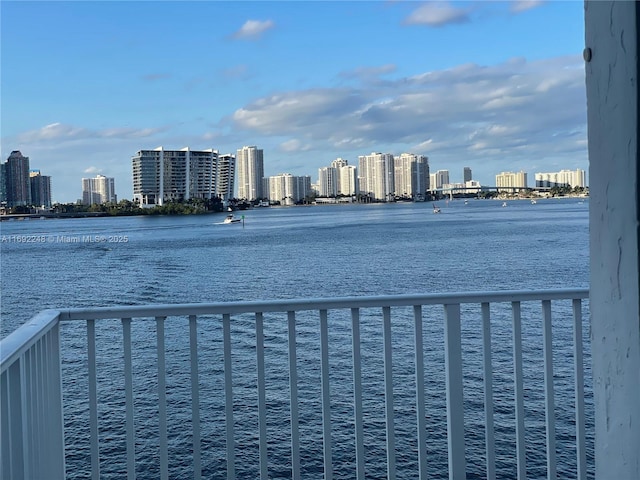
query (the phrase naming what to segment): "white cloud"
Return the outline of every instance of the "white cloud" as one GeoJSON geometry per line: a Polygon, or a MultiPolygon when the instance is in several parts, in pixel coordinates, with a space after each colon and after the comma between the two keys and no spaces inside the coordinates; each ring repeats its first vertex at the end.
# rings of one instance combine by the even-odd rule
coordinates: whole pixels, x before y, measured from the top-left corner
{"type": "Polygon", "coordinates": [[[542,0],[515,0],[511,2],[510,9],[511,12],[517,14],[540,6],[545,2],[542,0]]]}
{"type": "Polygon", "coordinates": [[[267,31],[271,29],[275,26],[274,22],[271,20],[260,21],[258,20],[247,20],[240,29],[233,34],[233,38],[240,39],[245,39],[254,40],[259,38],[267,31]]]}
{"type": "Polygon", "coordinates": [[[586,110],[584,75],[578,56],[555,58],[533,62],[518,57],[492,66],[465,64],[447,70],[428,72],[396,80],[372,84],[365,82],[350,88],[316,89],[282,92],[258,99],[238,110],[232,116],[233,125],[251,139],[260,136],[281,138],[281,149],[295,151],[299,145],[305,145],[308,151],[323,152],[332,149],[329,155],[348,156],[361,155],[374,149],[398,153],[414,147],[414,153],[428,153],[443,162],[449,160],[502,158],[511,161],[546,157],[557,154],[571,154],[586,161],[586,153],[583,140],[586,134],[586,110]]]}
{"type": "Polygon", "coordinates": [[[93,166],[86,168],[83,172],[83,173],[90,174],[98,174],[102,172],[103,170],[100,168],[93,166]]]}
{"type": "Polygon", "coordinates": [[[405,20],[405,24],[416,25],[425,25],[433,27],[439,27],[451,24],[465,23],[469,21],[469,10],[451,5],[449,2],[440,1],[436,2],[429,2],[421,6],[410,14],[405,20]]]}

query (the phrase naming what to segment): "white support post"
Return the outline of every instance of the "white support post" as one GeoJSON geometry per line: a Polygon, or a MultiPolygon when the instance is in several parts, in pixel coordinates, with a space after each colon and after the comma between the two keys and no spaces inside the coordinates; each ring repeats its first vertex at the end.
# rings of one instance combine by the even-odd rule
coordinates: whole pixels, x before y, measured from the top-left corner
{"type": "Polygon", "coordinates": [[[514,390],[516,447],[517,469],[517,476],[518,480],[526,480],[526,452],[524,414],[524,390],[522,348],[521,317],[521,306],[520,302],[512,302],[513,338],[514,390]]]}
{"type": "Polygon", "coordinates": [[[640,479],[640,226],[640,152],[638,139],[640,108],[639,81],[639,46],[640,3],[630,1],[586,1],[585,6],[585,48],[590,174],[590,300],[595,421],[595,476],[599,479],[640,479]]]}
{"type": "Polygon", "coordinates": [[[490,304],[486,302],[481,304],[483,331],[482,329],[483,351],[483,362],[484,394],[485,400],[484,404],[485,422],[485,441],[486,463],[486,476],[487,480],[495,480],[496,476],[495,455],[494,403],[493,398],[493,377],[491,335],[491,325],[490,304]]]}
{"type": "Polygon", "coordinates": [[[357,480],[365,480],[365,474],[364,448],[363,417],[362,384],[361,348],[360,335],[360,313],[358,308],[351,308],[352,328],[352,347],[353,369],[354,399],[354,416],[355,438],[356,466],[356,474],[357,480]]]}
{"type": "Polygon", "coordinates": [[[392,342],[390,307],[383,307],[383,337],[384,369],[385,404],[387,455],[387,480],[394,480],[396,476],[395,455],[394,411],[393,388],[392,342]]]}
{"type": "Polygon", "coordinates": [[[230,314],[223,314],[223,340],[224,362],[225,394],[226,442],[227,464],[227,480],[235,480],[235,443],[234,426],[233,403],[232,359],[231,358],[231,339],[230,318],[230,314]]]}
{"type": "Polygon", "coordinates": [[[447,409],[448,452],[449,480],[466,480],[466,463],[464,429],[464,406],[461,338],[461,325],[460,304],[444,304],[445,318],[445,365],[447,409]]]}
{"type": "Polygon", "coordinates": [[[197,333],[197,315],[189,315],[190,349],[190,366],[191,388],[192,416],[192,438],[193,458],[194,480],[200,480],[202,475],[201,456],[201,440],[200,417],[199,388],[198,348],[197,333]]]}
{"type": "Polygon", "coordinates": [[[299,479],[301,474],[300,453],[299,420],[298,391],[297,357],[296,350],[296,316],[295,311],[288,311],[288,341],[289,363],[290,406],[291,438],[291,447],[292,479],[299,479]]]}
{"type": "Polygon", "coordinates": [[[320,312],[320,332],[321,354],[321,377],[322,399],[323,442],[324,474],[324,480],[331,480],[333,476],[332,460],[331,415],[330,389],[329,378],[329,360],[328,319],[327,310],[323,308],[320,312]]]}

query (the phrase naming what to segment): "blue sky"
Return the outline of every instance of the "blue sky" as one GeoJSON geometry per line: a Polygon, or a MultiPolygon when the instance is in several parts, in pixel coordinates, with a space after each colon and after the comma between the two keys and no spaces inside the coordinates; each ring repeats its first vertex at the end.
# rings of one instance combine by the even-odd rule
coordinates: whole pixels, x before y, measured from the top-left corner
{"type": "Polygon", "coordinates": [[[489,186],[501,171],[527,171],[531,186],[535,172],[588,168],[586,145],[586,101],[582,50],[584,46],[583,1],[444,2],[386,1],[130,2],[55,2],[1,1],[1,37],[1,153],[4,161],[13,149],[30,157],[31,167],[52,176],[53,201],[71,202],[81,197],[81,179],[99,174],[115,177],[118,198],[132,198],[131,158],[137,150],[157,147],[202,149],[213,148],[225,154],[248,144],[264,149],[265,174],[309,175],[315,183],[318,169],[340,156],[356,166],[358,155],[380,152],[398,154],[407,152],[429,156],[431,170],[448,169],[454,182],[462,180],[462,167],[471,166],[474,178],[489,186]]]}

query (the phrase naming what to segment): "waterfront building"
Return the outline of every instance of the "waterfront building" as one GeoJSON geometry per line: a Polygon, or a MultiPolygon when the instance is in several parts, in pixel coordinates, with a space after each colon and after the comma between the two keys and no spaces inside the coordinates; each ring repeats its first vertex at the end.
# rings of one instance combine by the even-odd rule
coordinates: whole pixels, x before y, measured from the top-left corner
{"type": "Polygon", "coordinates": [[[535,184],[537,188],[568,187],[574,187],[586,188],[586,174],[585,170],[579,169],[574,170],[562,170],[558,172],[542,173],[535,173],[535,184]]]}
{"type": "Polygon", "coordinates": [[[20,151],[12,151],[4,165],[3,178],[5,182],[6,201],[8,207],[23,206],[27,206],[32,204],[31,197],[31,187],[29,173],[29,157],[23,156],[20,151]]]}
{"type": "Polygon", "coordinates": [[[238,198],[243,200],[252,201],[264,198],[263,189],[264,168],[263,159],[263,150],[259,149],[255,146],[245,146],[237,150],[236,158],[238,187],[238,198]]]}
{"type": "Polygon", "coordinates": [[[401,155],[394,158],[394,192],[396,197],[416,199],[424,199],[424,196],[428,190],[430,177],[429,172],[428,157],[409,153],[402,153],[401,155]]]}
{"type": "Polygon", "coordinates": [[[464,167],[463,170],[463,184],[472,180],[472,171],[470,167],[464,167]]]}
{"type": "Polygon", "coordinates": [[[347,196],[355,196],[358,191],[358,185],[357,168],[353,165],[344,165],[338,169],[338,195],[347,196]]]}
{"type": "Polygon", "coordinates": [[[444,185],[450,184],[449,175],[449,170],[437,170],[434,174],[430,174],[430,180],[429,187],[430,191],[434,191],[440,189],[442,189],[444,185]]]}
{"type": "Polygon", "coordinates": [[[215,195],[220,197],[224,202],[234,197],[235,184],[236,158],[234,154],[228,154],[220,154],[218,158],[215,179],[216,177],[215,195]]]}
{"type": "Polygon", "coordinates": [[[318,169],[318,178],[319,196],[324,197],[333,197],[337,196],[338,190],[338,169],[334,167],[322,167],[318,169]]]}
{"type": "Polygon", "coordinates": [[[215,196],[215,191],[218,155],[218,151],[213,149],[198,151],[192,150],[188,147],[178,150],[165,150],[162,146],[152,150],[140,150],[132,158],[133,180],[133,192],[134,200],[142,206],[150,206],[161,205],[169,201],[181,201],[193,198],[209,199],[215,196]]]}
{"type": "Polygon", "coordinates": [[[518,189],[527,189],[527,173],[523,171],[519,172],[502,172],[496,176],[496,186],[498,189],[498,191],[507,191],[511,192],[518,189]]]}
{"type": "Polygon", "coordinates": [[[311,176],[294,176],[288,173],[284,173],[274,176],[268,177],[268,197],[270,202],[278,202],[282,205],[293,205],[303,200],[311,194],[311,176]]]}
{"type": "Polygon", "coordinates": [[[31,204],[40,207],[48,208],[52,206],[51,193],[51,177],[49,176],[41,175],[40,170],[31,170],[29,175],[31,194],[31,204]]]}
{"type": "Polygon", "coordinates": [[[386,153],[387,154],[373,152],[369,155],[359,156],[358,180],[359,184],[360,194],[367,197],[371,200],[378,201],[392,201],[394,198],[394,158],[392,154],[386,153]]]}
{"type": "Polygon", "coordinates": [[[82,178],[82,203],[86,205],[109,203],[117,203],[117,197],[115,193],[115,181],[113,177],[107,177],[102,175],[98,175],[94,178],[82,178]]]}

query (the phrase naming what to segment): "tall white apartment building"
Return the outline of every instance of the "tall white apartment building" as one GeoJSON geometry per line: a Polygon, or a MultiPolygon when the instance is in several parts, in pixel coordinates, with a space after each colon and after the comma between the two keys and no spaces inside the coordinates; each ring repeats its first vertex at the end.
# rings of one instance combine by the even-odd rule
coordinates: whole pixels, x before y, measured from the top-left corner
{"type": "Polygon", "coordinates": [[[236,167],[236,155],[230,154],[219,154],[217,164],[215,179],[216,179],[215,192],[215,196],[220,196],[223,201],[226,201],[234,196],[235,175],[236,167]]]}
{"type": "Polygon", "coordinates": [[[535,173],[535,181],[536,187],[541,188],[548,187],[546,188],[565,186],[586,188],[586,174],[585,170],[579,169],[574,170],[562,170],[558,172],[544,173],[535,173]]]}
{"type": "Polygon", "coordinates": [[[430,180],[429,187],[430,191],[434,191],[438,189],[442,189],[444,185],[450,184],[449,174],[449,170],[437,170],[434,174],[430,174],[430,180]]]}
{"type": "Polygon", "coordinates": [[[301,201],[311,193],[311,176],[294,176],[288,173],[284,173],[274,176],[268,177],[268,197],[270,202],[279,202],[283,205],[293,205],[301,201]]]}
{"type": "Polygon", "coordinates": [[[117,203],[117,197],[115,193],[115,178],[98,175],[94,178],[82,178],[82,200],[83,204],[87,205],[109,203],[107,202],[117,203]]]}
{"type": "Polygon", "coordinates": [[[343,165],[338,170],[338,195],[351,196],[355,196],[358,192],[358,185],[357,168],[353,165],[343,165]]]}
{"type": "Polygon", "coordinates": [[[429,189],[429,172],[428,157],[409,153],[403,153],[399,156],[394,157],[394,192],[396,196],[415,199],[419,197],[423,197],[429,189]]]}
{"type": "Polygon", "coordinates": [[[527,173],[523,171],[518,172],[502,172],[496,176],[496,186],[500,192],[501,188],[508,191],[512,191],[515,189],[527,189],[527,173]]]}
{"type": "Polygon", "coordinates": [[[338,168],[332,166],[330,167],[322,167],[318,169],[318,191],[320,197],[335,197],[338,193],[338,168]]]}
{"type": "Polygon", "coordinates": [[[394,158],[392,154],[374,153],[359,157],[358,179],[360,192],[363,195],[368,196],[375,201],[390,201],[394,199],[394,191],[395,187],[394,176],[394,158]]]}
{"type": "Polygon", "coordinates": [[[263,161],[263,150],[259,149],[255,146],[245,146],[237,150],[236,159],[238,190],[237,198],[252,201],[265,198],[263,191],[264,166],[263,161]]]}
{"type": "Polygon", "coordinates": [[[142,206],[149,206],[162,205],[166,202],[187,200],[193,198],[209,199],[217,195],[215,191],[218,155],[218,151],[213,149],[198,151],[192,150],[188,147],[178,150],[165,150],[162,146],[152,150],[140,150],[132,158],[133,182],[133,198],[142,206]]]}

